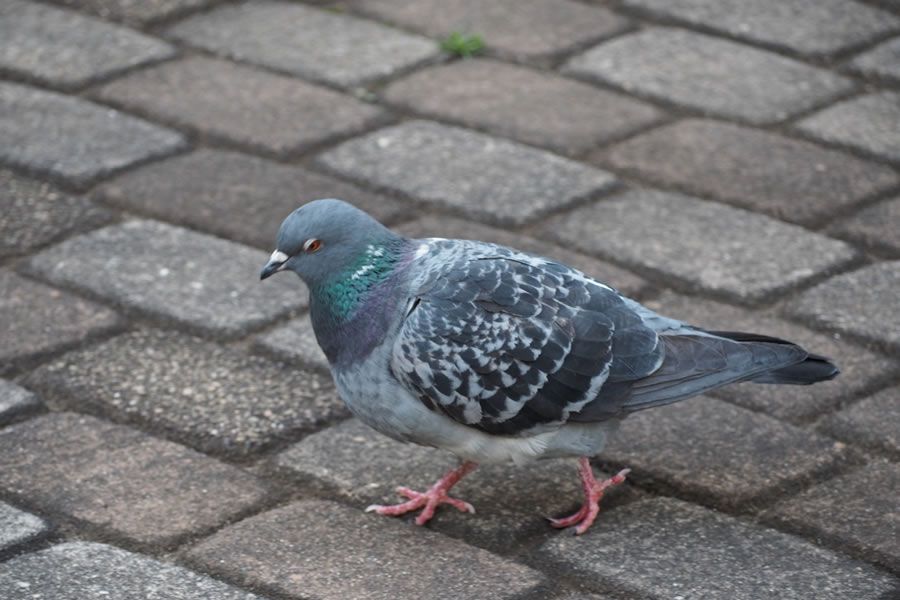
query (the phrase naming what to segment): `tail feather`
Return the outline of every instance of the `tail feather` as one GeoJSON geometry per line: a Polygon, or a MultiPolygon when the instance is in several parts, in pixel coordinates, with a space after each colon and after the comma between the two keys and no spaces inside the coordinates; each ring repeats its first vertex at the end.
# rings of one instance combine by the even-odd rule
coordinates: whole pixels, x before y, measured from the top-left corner
{"type": "MultiPolygon", "coordinates": [[[[805,360],[763,373],[747,380],[755,383],[799,385],[810,385],[818,382],[830,380],[838,376],[840,372],[839,368],[828,358],[817,354],[807,353],[805,360]]],[[[737,332],[711,331],[712,334],[746,343],[773,343],[799,347],[795,344],[782,339],[756,334],[737,332]]]]}

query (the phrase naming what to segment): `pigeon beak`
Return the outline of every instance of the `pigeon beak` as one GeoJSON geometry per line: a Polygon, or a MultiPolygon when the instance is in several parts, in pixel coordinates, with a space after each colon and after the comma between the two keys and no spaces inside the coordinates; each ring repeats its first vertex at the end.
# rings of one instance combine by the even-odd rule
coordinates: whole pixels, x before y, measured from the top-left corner
{"type": "Polygon", "coordinates": [[[263,268],[260,274],[260,280],[263,280],[269,277],[275,273],[284,269],[286,262],[289,258],[287,254],[276,250],[272,254],[269,260],[263,268]]]}

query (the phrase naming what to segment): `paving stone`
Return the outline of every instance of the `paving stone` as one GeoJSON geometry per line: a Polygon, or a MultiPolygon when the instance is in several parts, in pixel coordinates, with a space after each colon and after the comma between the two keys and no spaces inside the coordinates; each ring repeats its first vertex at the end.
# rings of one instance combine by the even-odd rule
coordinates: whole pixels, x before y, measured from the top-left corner
{"type": "Polygon", "coordinates": [[[780,121],[795,113],[809,109],[852,88],[852,83],[844,77],[772,53],[722,39],[678,29],[650,28],[605,43],[571,59],[564,68],[566,72],[620,87],[629,92],[681,105],[710,114],[738,119],[758,124],[780,121]]]}
{"type": "Polygon", "coordinates": [[[7,380],[0,379],[0,425],[4,425],[20,415],[36,410],[40,404],[35,394],[7,380]]]}
{"type": "Polygon", "coordinates": [[[523,251],[550,258],[574,267],[630,296],[639,295],[647,289],[647,283],[632,273],[613,265],[546,241],[500,229],[454,218],[428,216],[402,225],[394,229],[405,235],[419,238],[436,237],[479,240],[511,247],[523,251]]]}
{"type": "Polygon", "coordinates": [[[624,420],[619,431],[600,455],[600,460],[631,467],[637,480],[648,478],[691,498],[713,505],[736,509],[765,502],[797,485],[832,469],[844,456],[842,444],[754,412],[709,397],[697,397],[678,403],[633,414],[624,420]]]}
{"type": "Polygon", "coordinates": [[[599,154],[598,162],[634,172],[662,184],[679,186],[689,191],[722,199],[750,209],[768,213],[785,220],[803,224],[815,224],[851,207],[861,200],[898,184],[900,178],[888,167],[857,159],[847,154],[767,132],[715,121],[688,119],[629,140],[599,154]]]}
{"type": "Polygon", "coordinates": [[[165,598],[175,600],[200,600],[212,598],[219,600],[262,600],[257,596],[192,571],[107,545],[88,542],[68,542],[39,552],[23,555],[0,564],[0,600],[22,600],[26,598],[38,600],[84,600],[88,598],[114,598],[118,600],[153,600],[165,598]]]}
{"type": "Polygon", "coordinates": [[[4,206],[0,214],[0,257],[23,254],[48,243],[58,241],[74,232],[90,229],[106,223],[113,217],[109,212],[84,198],[67,194],[44,182],[20,177],[5,169],[0,169],[0,205],[4,206]]]}
{"type": "Polygon", "coordinates": [[[166,434],[203,451],[220,452],[238,456],[263,449],[280,440],[290,440],[305,432],[348,414],[343,404],[339,401],[329,378],[259,357],[246,355],[238,350],[172,332],[136,331],[112,339],[102,344],[69,353],[33,372],[27,378],[28,385],[41,392],[46,401],[59,406],[108,414],[117,420],[137,421],[150,429],[166,434]]]}
{"type": "Polygon", "coordinates": [[[0,555],[23,543],[30,541],[42,535],[48,531],[48,527],[44,520],[36,516],[16,508],[0,500],[0,555]]]}
{"type": "Polygon", "coordinates": [[[195,10],[212,4],[219,0],[51,0],[57,3],[66,5],[104,18],[136,24],[142,24],[172,18],[185,12],[195,10]]]}
{"type": "Polygon", "coordinates": [[[819,333],[775,317],[770,310],[753,312],[715,302],[688,297],[668,292],[645,303],[651,309],[661,313],[710,330],[746,331],[782,338],[798,344],[810,351],[832,358],[841,370],[840,377],[811,386],[766,385],[750,383],[735,384],[716,390],[710,394],[750,409],[767,413],[780,419],[800,423],[809,422],[834,409],[877,388],[892,378],[900,369],[900,364],[891,359],[848,342],[839,335],[819,333]]]}
{"type": "Polygon", "coordinates": [[[751,3],[738,0],[683,0],[674,4],[665,0],[625,0],[626,7],[639,9],[653,15],[693,25],[707,27],[732,36],[807,55],[823,55],[832,54],[866,42],[875,37],[900,27],[900,19],[876,8],[844,0],[757,0],[751,3]]]}
{"type": "Polygon", "coordinates": [[[485,59],[460,61],[418,72],[389,86],[383,94],[388,101],[435,118],[446,119],[539,146],[545,146],[564,153],[576,154],[614,138],[621,137],[660,119],[662,113],[649,105],[582,83],[526,68],[485,59]]]}
{"type": "Polygon", "coordinates": [[[5,141],[0,146],[0,163],[55,177],[72,186],[83,187],[113,172],[138,162],[172,153],[181,148],[186,142],[179,134],[117,111],[83,100],[12,83],[0,82],[0,137],[5,141]]]}
{"type": "Polygon", "coordinates": [[[849,407],[828,418],[822,423],[821,428],[832,435],[847,442],[858,444],[876,451],[885,453],[896,459],[900,459],[900,431],[897,426],[900,421],[900,388],[895,387],[884,390],[849,407]]]}
{"type": "MultiPolygon", "coordinates": [[[[350,499],[359,510],[372,503],[396,503],[403,500],[394,491],[399,484],[424,491],[458,462],[451,454],[435,449],[396,442],[355,420],[351,420],[307,437],[276,457],[274,463],[280,469],[291,475],[320,486],[325,494],[336,494],[350,499]]],[[[455,495],[475,505],[477,514],[465,514],[449,508],[440,509],[428,527],[479,546],[505,553],[527,538],[553,532],[545,517],[570,514],[579,508],[583,496],[574,458],[543,461],[521,468],[505,465],[481,465],[454,488],[455,495]]],[[[605,509],[635,498],[637,494],[627,486],[620,486],[610,491],[602,502],[605,509]]]]}
{"type": "Polygon", "coordinates": [[[847,146],[889,161],[900,162],[900,93],[883,92],[854,98],[829,107],[802,120],[796,125],[800,130],[817,139],[847,146]]]}
{"type": "Polygon", "coordinates": [[[125,28],[105,23],[73,12],[35,3],[16,0],[5,0],[0,9],[0,69],[17,75],[34,79],[48,85],[66,88],[77,88],[97,79],[107,77],[130,68],[171,57],[175,54],[175,49],[167,43],[125,28]]]}
{"type": "Polygon", "coordinates": [[[187,536],[203,533],[245,512],[265,498],[265,490],[259,481],[243,471],[173,443],[150,437],[133,429],[72,413],[52,413],[0,430],[0,487],[7,493],[78,524],[88,523],[106,534],[126,538],[144,546],[171,545],[187,536]]]}
{"type": "Polygon", "coordinates": [[[296,280],[275,281],[273,285],[259,285],[258,272],[267,259],[267,253],[207,235],[154,221],[136,220],[108,227],[65,241],[31,258],[24,267],[33,274],[55,284],[73,287],[129,310],[179,324],[191,330],[224,337],[237,337],[306,305],[306,293],[296,280]]]}
{"type": "Polygon", "coordinates": [[[122,322],[112,310],[62,291],[32,281],[6,270],[0,270],[0,319],[3,342],[0,346],[0,372],[8,372],[51,354],[112,331],[122,326],[122,322]]]}
{"type": "Polygon", "coordinates": [[[102,185],[95,193],[106,202],[130,210],[209,232],[244,243],[271,250],[281,221],[293,210],[310,200],[333,197],[344,199],[362,208],[383,222],[390,222],[408,214],[410,210],[397,201],[359,188],[351,184],[298,167],[288,166],[238,153],[203,149],[153,164],[125,174],[102,185]]]}
{"type": "Polygon", "coordinates": [[[900,261],[879,263],[832,278],[805,292],[787,307],[792,314],[809,321],[818,326],[835,330],[894,349],[900,349],[900,304],[885,299],[895,298],[900,285],[900,261]]]}
{"type": "Polygon", "coordinates": [[[425,121],[413,121],[388,127],[345,143],[317,157],[321,165],[348,177],[413,197],[429,204],[453,208],[474,217],[504,224],[520,224],[553,210],[609,189],[616,181],[611,174],[540,150],[466,130],[425,121]]]}
{"type": "Polygon", "coordinates": [[[847,244],[765,216],[679,194],[647,189],[635,189],[608,200],[600,201],[551,220],[540,227],[545,235],[567,245],[678,281],[682,286],[730,297],[743,303],[753,303],[797,285],[812,277],[847,264],[857,255],[847,244]]]}
{"type": "Polygon", "coordinates": [[[419,31],[436,38],[443,38],[454,32],[480,35],[488,48],[504,55],[522,58],[540,58],[563,53],[618,33],[628,26],[627,20],[605,9],[567,0],[495,0],[489,3],[476,0],[423,0],[415,2],[400,0],[358,0],[352,4],[358,10],[377,18],[419,31]]]}
{"type": "Polygon", "coordinates": [[[286,362],[294,362],[306,366],[326,371],[329,369],[327,358],[319,346],[314,333],[309,317],[304,315],[285,324],[258,338],[257,343],[259,347],[286,362]]]}
{"type": "Polygon", "coordinates": [[[530,568],[427,530],[329,502],[313,500],[294,503],[250,518],[219,532],[188,551],[187,559],[215,573],[223,572],[245,584],[294,598],[325,600],[364,597],[368,600],[403,598],[461,599],[466,598],[515,598],[541,585],[542,576],[530,568]],[[433,557],[427,567],[423,569],[423,557],[433,557]]]}
{"type": "Polygon", "coordinates": [[[850,62],[850,66],[866,75],[879,77],[900,81],[900,36],[891,39],[860,55],[850,62]]]}
{"type": "Polygon", "coordinates": [[[851,217],[835,223],[832,231],[866,247],[877,251],[894,255],[900,254],[900,230],[896,226],[900,219],[900,195],[864,209],[851,217]]]}
{"type": "Polygon", "coordinates": [[[894,570],[900,570],[900,509],[897,502],[897,491],[900,487],[900,465],[888,463],[874,463],[848,474],[825,482],[779,504],[770,511],[770,518],[776,523],[830,542],[844,550],[850,547],[864,557],[894,570]]]}
{"type": "Polygon", "coordinates": [[[219,60],[202,57],[192,57],[171,62],[121,78],[96,90],[98,97],[134,110],[142,111],[214,139],[250,147],[255,150],[283,157],[337,137],[355,133],[371,125],[383,114],[381,109],[333,91],[295,79],[219,60]]]}
{"type": "Polygon", "coordinates": [[[374,80],[384,78],[436,57],[440,51],[435,41],[373,22],[292,3],[265,1],[228,6],[183,21],[169,30],[169,34],[188,43],[241,60],[258,64],[313,80],[346,87],[358,86],[374,80]]]}
{"type": "Polygon", "coordinates": [[[594,528],[584,536],[559,536],[546,543],[535,555],[535,561],[553,561],[561,572],[588,586],[660,599],[693,598],[733,600],[755,600],[760,598],[837,600],[847,598],[883,600],[895,592],[900,581],[871,566],[815,546],[796,537],[754,525],[693,505],[669,498],[656,498],[620,507],[605,516],[616,525],[607,529],[594,528]]]}

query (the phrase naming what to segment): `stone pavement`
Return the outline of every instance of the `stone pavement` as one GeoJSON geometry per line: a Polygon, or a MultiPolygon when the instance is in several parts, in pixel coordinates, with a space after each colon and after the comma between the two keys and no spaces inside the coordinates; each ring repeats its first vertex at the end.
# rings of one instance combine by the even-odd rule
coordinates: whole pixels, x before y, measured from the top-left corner
{"type": "Polygon", "coordinates": [[[0,0],[0,599],[446,599],[898,599],[900,595],[900,6],[896,0],[359,0],[343,2],[191,0],[0,0]],[[571,512],[581,500],[574,460],[544,462],[528,469],[484,466],[458,485],[459,495],[476,504],[476,516],[443,509],[428,527],[362,513],[368,503],[391,501],[395,485],[427,486],[454,459],[435,450],[396,444],[352,420],[337,396],[305,315],[306,294],[292,277],[256,281],[282,217],[302,202],[326,195],[350,199],[410,236],[479,237],[567,261],[668,314],[711,328],[756,331],[789,338],[836,359],[844,373],[835,381],[807,388],[742,385],[631,417],[595,464],[604,473],[630,465],[629,483],[611,492],[594,529],[580,538],[549,528],[543,517],[571,512]],[[483,36],[484,52],[464,60],[441,52],[440,41],[452,32],[483,36]]]}

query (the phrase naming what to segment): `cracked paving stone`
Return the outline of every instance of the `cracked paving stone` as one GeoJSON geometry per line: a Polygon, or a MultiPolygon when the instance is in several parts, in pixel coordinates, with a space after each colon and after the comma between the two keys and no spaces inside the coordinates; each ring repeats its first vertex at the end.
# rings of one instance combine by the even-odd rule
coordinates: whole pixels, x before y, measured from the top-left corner
{"type": "Polygon", "coordinates": [[[795,140],[772,133],[720,122],[690,119],[657,129],[598,153],[598,164],[634,171],[663,185],[676,185],[695,193],[719,198],[746,208],[767,213],[782,219],[801,224],[815,224],[851,207],[866,198],[898,184],[900,179],[892,169],[807,142],[795,140]]]}
{"type": "Polygon", "coordinates": [[[796,126],[800,130],[818,140],[844,145],[889,161],[900,162],[900,93],[882,92],[850,99],[824,109],[800,121],[796,126]]]}
{"type": "Polygon", "coordinates": [[[339,600],[364,597],[368,600],[407,598],[453,599],[516,598],[541,586],[543,577],[530,568],[434,532],[330,502],[310,500],[298,502],[246,519],[211,536],[186,552],[187,559],[205,570],[225,574],[243,584],[289,597],[313,600],[339,600]],[[423,568],[423,557],[434,557],[423,568]]]}
{"type": "Polygon", "coordinates": [[[41,406],[35,394],[10,381],[0,379],[0,425],[4,425],[15,419],[22,415],[35,411],[41,406]]]}
{"type": "Polygon", "coordinates": [[[661,119],[662,113],[650,105],[579,82],[523,67],[485,59],[455,62],[421,71],[391,84],[383,94],[388,101],[434,118],[456,121],[466,126],[484,129],[495,134],[511,137],[526,143],[550,148],[568,154],[576,154],[614,138],[621,137],[661,119]]]}
{"type": "Polygon", "coordinates": [[[383,114],[382,109],[328,89],[293,78],[275,74],[221,60],[194,56],[136,72],[95,90],[96,97],[133,110],[141,111],[211,138],[248,147],[280,157],[284,157],[340,136],[356,133],[374,124],[383,114]]]}
{"type": "Polygon", "coordinates": [[[633,189],[613,198],[596,202],[545,222],[539,230],[547,237],[634,268],[646,270],[678,282],[684,287],[729,297],[739,302],[752,304],[785,291],[823,273],[840,268],[857,258],[857,252],[846,243],[761,215],[680,194],[648,189],[633,189]]]}
{"type": "Polygon", "coordinates": [[[179,134],[115,110],[80,99],[13,83],[0,82],[0,140],[0,163],[56,178],[73,187],[84,187],[109,174],[139,162],[173,153],[185,146],[185,139],[179,134]]]}
{"type": "Polygon", "coordinates": [[[292,3],[265,1],[227,6],[183,21],[167,31],[175,38],[207,50],[309,79],[344,87],[360,86],[370,81],[387,77],[434,58],[439,54],[438,45],[432,40],[367,20],[292,3]]]}
{"type": "Polygon", "coordinates": [[[58,4],[61,4],[108,19],[135,24],[144,24],[174,17],[182,13],[211,5],[220,0],[50,0],[58,4]]]}
{"type": "Polygon", "coordinates": [[[894,360],[847,342],[841,336],[816,332],[773,316],[769,311],[753,312],[720,303],[665,292],[660,297],[645,302],[646,306],[660,313],[709,330],[725,330],[753,332],[780,338],[796,343],[811,352],[830,357],[839,367],[842,373],[837,378],[811,386],[768,385],[749,383],[734,384],[713,391],[709,394],[753,410],[761,411],[780,419],[798,423],[808,422],[884,384],[900,369],[900,364],[894,360]]]}
{"type": "Polygon", "coordinates": [[[896,299],[897,291],[900,287],[900,261],[875,263],[856,271],[834,277],[806,291],[788,305],[789,312],[796,317],[804,319],[817,326],[842,332],[852,336],[896,350],[900,348],[900,304],[886,299],[896,299]]]}
{"type": "Polygon", "coordinates": [[[3,341],[0,345],[0,372],[8,372],[28,365],[51,354],[79,344],[83,341],[109,333],[122,327],[123,323],[114,311],[68,293],[27,279],[7,270],[0,270],[0,319],[3,341]]]}
{"type": "Polygon", "coordinates": [[[89,410],[118,420],[135,421],[201,450],[239,456],[261,450],[279,441],[295,439],[298,435],[348,414],[329,378],[319,373],[308,372],[257,356],[250,356],[236,349],[176,333],[152,330],[131,332],[91,347],[69,353],[33,371],[25,381],[51,405],[89,410]]]}
{"type": "Polygon", "coordinates": [[[281,360],[296,363],[325,371],[329,369],[327,358],[317,342],[308,314],[301,317],[296,318],[264,335],[260,336],[257,341],[257,346],[281,360]]]}
{"type": "MultiPolygon", "coordinates": [[[[352,501],[359,512],[370,503],[393,504],[403,500],[393,491],[400,485],[424,491],[458,462],[450,453],[391,440],[354,419],[309,436],[277,456],[273,461],[279,470],[321,487],[324,493],[338,494],[352,501]]],[[[508,552],[525,539],[539,535],[552,535],[554,531],[547,522],[546,517],[570,514],[579,508],[583,497],[575,459],[545,460],[519,469],[511,465],[482,465],[453,488],[454,495],[475,505],[476,514],[461,513],[449,507],[440,508],[427,527],[493,551],[508,552]]],[[[635,499],[637,494],[630,486],[617,486],[604,499],[604,509],[635,499]]]]}
{"type": "Polygon", "coordinates": [[[24,511],[18,509],[0,500],[0,555],[12,550],[17,546],[35,539],[47,533],[49,529],[47,524],[43,519],[24,511]]]}
{"type": "Polygon", "coordinates": [[[268,258],[267,253],[218,238],[155,221],[135,220],[111,226],[65,241],[34,256],[24,265],[27,271],[54,284],[73,287],[128,310],[182,325],[191,330],[222,337],[237,337],[306,306],[306,293],[295,281],[275,280],[273,285],[260,285],[258,273],[268,258]]]}
{"type": "Polygon", "coordinates": [[[629,8],[639,9],[654,16],[671,19],[697,26],[707,27],[735,37],[807,55],[830,55],[867,42],[900,26],[900,19],[889,13],[866,5],[844,0],[755,0],[751,2],[740,0],[684,0],[674,3],[664,0],[625,0],[624,5],[629,8]]]}
{"type": "Polygon", "coordinates": [[[516,225],[610,189],[616,181],[611,174],[541,150],[467,130],[426,121],[412,121],[379,130],[365,136],[348,141],[320,155],[317,160],[322,166],[344,176],[411,197],[429,204],[459,210],[468,216],[505,224],[516,225]]]}
{"type": "Polygon", "coordinates": [[[264,600],[257,596],[190,570],[104,544],[76,541],[53,546],[45,550],[20,556],[0,564],[0,600],[81,600],[107,598],[118,600],[207,600],[264,600]]]}
{"type": "Polygon", "coordinates": [[[619,87],[629,92],[688,107],[712,115],[734,118],[756,124],[773,123],[815,106],[850,90],[853,86],[851,81],[843,77],[770,52],[707,35],[671,28],[651,28],[611,40],[570,59],[564,68],[565,72],[619,87]]]}
{"type": "Polygon", "coordinates": [[[766,502],[798,485],[832,470],[846,455],[843,444],[754,412],[740,408],[719,400],[702,396],[679,403],[633,414],[624,420],[618,432],[599,456],[601,462],[631,467],[635,480],[650,479],[693,499],[717,506],[734,509],[766,502]]]}
{"type": "Polygon", "coordinates": [[[893,38],[858,56],[849,63],[852,68],[868,76],[873,76],[900,81],[900,36],[893,38]]]}
{"type": "Polygon", "coordinates": [[[26,253],[49,243],[59,241],[75,232],[85,231],[107,223],[113,216],[106,210],[81,197],[73,196],[60,191],[51,185],[37,180],[20,177],[5,169],[0,169],[0,204],[4,208],[0,213],[0,257],[12,256],[26,253]]]}
{"type": "Polygon", "coordinates": [[[627,20],[603,8],[566,0],[494,0],[488,3],[477,0],[422,0],[415,2],[400,0],[357,0],[351,5],[357,10],[379,19],[422,32],[432,37],[442,39],[453,32],[480,35],[489,49],[504,55],[524,59],[534,59],[560,54],[613,35],[625,29],[630,24],[627,20]]]}
{"type": "Polygon", "coordinates": [[[900,460],[900,429],[897,425],[900,421],[900,388],[894,387],[882,391],[851,406],[829,417],[820,425],[821,429],[838,438],[852,444],[858,444],[874,451],[884,453],[895,459],[900,460]]]}
{"type": "Polygon", "coordinates": [[[661,599],[756,600],[760,598],[842,600],[846,598],[865,600],[883,600],[898,589],[899,580],[869,565],[818,547],[796,537],[739,520],[704,508],[668,498],[656,498],[629,504],[605,514],[609,527],[596,527],[581,537],[561,535],[551,540],[534,552],[534,561],[554,564],[559,572],[587,586],[608,591],[661,599]]]}
{"type": "Polygon", "coordinates": [[[354,185],[298,167],[290,166],[234,152],[202,149],[195,152],[152,164],[120,176],[100,186],[94,193],[102,200],[116,206],[269,250],[273,248],[279,225],[288,214],[301,205],[314,199],[336,197],[353,203],[383,222],[391,222],[409,213],[401,202],[358,188],[354,185]]]}
{"type": "Polygon", "coordinates": [[[174,443],[154,438],[130,428],[72,413],[51,413],[0,430],[0,490],[47,512],[60,515],[78,529],[85,523],[109,535],[128,539],[147,547],[173,545],[190,535],[202,534],[244,513],[262,501],[266,492],[260,481],[243,471],[174,443]]]}
{"type": "Polygon", "coordinates": [[[0,69],[50,85],[65,88],[77,88],[97,79],[105,78],[133,67],[175,56],[175,49],[167,43],[120,26],[113,25],[69,11],[31,2],[5,0],[0,9],[0,69]]]}
{"type": "Polygon", "coordinates": [[[900,195],[864,209],[852,216],[838,222],[832,227],[832,231],[870,249],[894,255],[900,255],[900,230],[897,226],[900,221],[900,195]]]}
{"type": "Polygon", "coordinates": [[[895,570],[900,570],[900,509],[897,502],[897,491],[900,487],[900,465],[883,462],[871,464],[848,474],[822,483],[773,507],[765,516],[768,520],[819,540],[824,539],[843,550],[853,549],[863,557],[895,570]]]}

